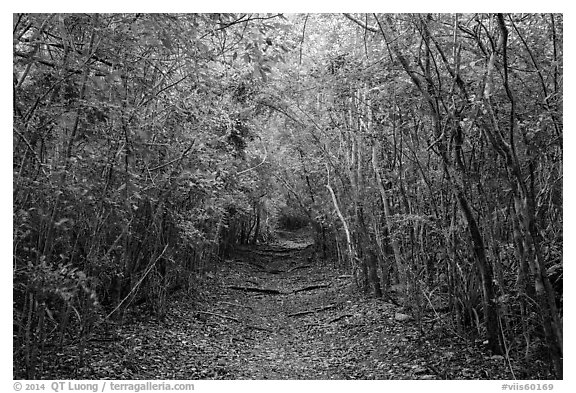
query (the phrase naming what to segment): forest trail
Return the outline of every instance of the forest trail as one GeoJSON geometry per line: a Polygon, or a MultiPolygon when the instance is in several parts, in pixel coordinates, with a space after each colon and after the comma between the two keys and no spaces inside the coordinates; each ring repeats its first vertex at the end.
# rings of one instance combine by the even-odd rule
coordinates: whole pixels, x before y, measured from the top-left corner
{"type": "Polygon", "coordinates": [[[323,269],[317,262],[311,260],[312,244],[306,237],[289,235],[270,245],[261,245],[240,250],[235,259],[228,261],[223,288],[228,290],[219,294],[223,310],[241,321],[248,329],[246,338],[252,343],[237,354],[241,361],[234,373],[237,378],[262,379],[324,379],[354,377],[353,370],[348,376],[339,372],[342,367],[338,353],[349,349],[345,342],[338,343],[334,338],[339,323],[354,315],[344,312],[345,302],[344,294],[348,292],[350,277],[323,269]],[[257,292],[258,288],[269,292],[257,292]]]}
{"type": "Polygon", "coordinates": [[[350,276],[338,272],[326,261],[314,260],[311,241],[303,234],[286,233],[276,243],[241,247],[233,256],[219,265],[217,272],[207,274],[207,285],[199,290],[203,295],[201,301],[193,302],[185,295],[173,299],[167,316],[160,321],[146,312],[135,312],[125,326],[98,333],[88,342],[83,359],[78,345],[71,345],[44,364],[44,378],[52,377],[86,379],[276,379],[495,379],[509,377],[502,357],[494,357],[474,346],[424,322],[427,333],[423,336],[414,320],[397,321],[397,314],[404,312],[400,307],[380,299],[367,299],[358,293],[350,276]]]}
{"type": "Polygon", "coordinates": [[[13,13],[12,164],[12,343],[13,379],[232,379],[267,378],[388,379],[563,379],[564,144],[563,140],[564,22],[562,13],[223,13],[13,13]],[[341,267],[352,260],[360,273],[357,282],[341,267]],[[278,229],[312,227],[314,234],[278,229]]]}

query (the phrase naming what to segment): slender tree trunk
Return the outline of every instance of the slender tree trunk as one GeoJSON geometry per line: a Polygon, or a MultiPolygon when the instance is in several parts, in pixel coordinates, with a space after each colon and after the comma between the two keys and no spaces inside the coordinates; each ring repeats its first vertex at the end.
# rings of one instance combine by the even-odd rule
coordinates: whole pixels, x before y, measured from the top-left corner
{"type": "Polygon", "coordinates": [[[476,220],[473,214],[467,199],[462,191],[456,191],[456,196],[467,223],[473,243],[474,252],[481,279],[483,294],[483,306],[486,323],[489,348],[496,354],[502,353],[500,342],[500,337],[498,325],[498,317],[494,291],[492,280],[493,275],[491,267],[487,259],[485,251],[485,245],[476,220]]]}
{"type": "Polygon", "coordinates": [[[393,252],[396,265],[400,278],[401,282],[405,282],[405,276],[406,276],[404,263],[403,263],[399,245],[393,230],[390,207],[379,169],[379,165],[377,159],[378,154],[376,144],[374,144],[372,148],[372,164],[381,198],[385,215],[385,221],[388,234],[393,252]]]}
{"type": "Polygon", "coordinates": [[[255,205],[256,219],[254,234],[253,238],[252,239],[252,244],[256,244],[258,242],[258,238],[260,234],[261,211],[259,203],[255,205]]]}
{"type": "Polygon", "coordinates": [[[378,275],[377,262],[378,259],[373,246],[372,248],[369,232],[364,218],[363,209],[359,206],[356,211],[356,217],[359,229],[359,245],[361,248],[364,255],[363,261],[366,266],[366,272],[368,281],[373,290],[374,297],[382,297],[382,291],[378,275]]]}
{"type": "MultiPolygon", "coordinates": [[[[351,235],[348,224],[341,211],[338,204],[336,196],[329,182],[330,180],[328,176],[326,187],[329,191],[332,198],[333,204],[339,218],[343,226],[345,232],[346,238],[347,243],[348,257],[350,261],[350,265],[353,267],[353,271],[356,272],[356,263],[355,259],[356,257],[352,240],[351,235]]],[[[326,167],[326,168],[328,172],[328,167],[326,167]]]]}

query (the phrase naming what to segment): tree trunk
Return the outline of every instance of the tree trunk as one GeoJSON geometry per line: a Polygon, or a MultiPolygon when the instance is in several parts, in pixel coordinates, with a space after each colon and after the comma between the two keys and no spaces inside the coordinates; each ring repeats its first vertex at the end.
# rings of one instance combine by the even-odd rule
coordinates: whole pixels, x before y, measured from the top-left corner
{"type": "Polygon", "coordinates": [[[534,215],[527,202],[527,197],[522,198],[517,195],[514,198],[516,214],[518,214],[518,220],[522,243],[522,248],[534,279],[534,283],[536,300],[540,309],[542,321],[542,325],[550,350],[551,358],[556,375],[558,379],[563,379],[563,336],[562,325],[556,305],[555,298],[555,292],[546,273],[546,269],[534,231],[536,231],[534,215]]]}
{"type": "Polygon", "coordinates": [[[486,257],[484,242],[476,221],[466,197],[462,191],[458,189],[456,196],[463,214],[467,222],[473,244],[475,259],[480,273],[483,292],[483,307],[486,324],[488,342],[488,346],[493,353],[498,354],[502,353],[500,342],[500,337],[498,325],[498,318],[493,285],[493,276],[491,267],[486,257]]]}
{"type": "Polygon", "coordinates": [[[256,216],[256,220],[254,232],[254,235],[252,239],[252,244],[256,244],[258,242],[258,238],[260,233],[261,210],[259,204],[256,204],[255,207],[256,216]]]}
{"type": "Polygon", "coordinates": [[[398,242],[393,234],[391,217],[391,213],[388,200],[381,176],[379,171],[379,167],[377,159],[377,147],[375,143],[372,149],[372,164],[381,198],[384,210],[386,226],[391,245],[393,251],[397,269],[399,276],[401,282],[405,282],[405,276],[406,276],[404,263],[403,263],[398,242]]]}
{"type": "Polygon", "coordinates": [[[338,205],[335,193],[329,183],[325,185],[329,191],[331,195],[334,206],[335,209],[344,229],[346,237],[348,253],[348,257],[350,261],[350,264],[353,269],[354,274],[356,271],[356,263],[355,259],[356,255],[355,254],[350,232],[349,227],[338,205]]]}

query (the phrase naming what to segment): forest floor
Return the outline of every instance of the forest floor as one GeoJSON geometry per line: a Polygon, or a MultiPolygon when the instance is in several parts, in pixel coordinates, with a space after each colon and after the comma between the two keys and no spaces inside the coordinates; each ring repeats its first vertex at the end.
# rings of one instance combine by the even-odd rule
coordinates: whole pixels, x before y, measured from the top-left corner
{"type": "Polygon", "coordinates": [[[214,273],[206,276],[200,301],[184,295],[172,298],[168,314],[160,320],[149,313],[135,313],[129,322],[89,341],[83,352],[75,345],[69,345],[43,362],[42,379],[166,379],[170,380],[225,379],[513,379],[511,368],[518,379],[547,378],[545,365],[532,362],[530,366],[489,354],[478,341],[468,340],[437,324],[424,323],[422,329],[398,306],[380,299],[371,299],[358,293],[350,276],[337,271],[327,263],[312,259],[311,240],[302,233],[285,233],[275,243],[238,249],[233,258],[224,261],[214,273]]]}

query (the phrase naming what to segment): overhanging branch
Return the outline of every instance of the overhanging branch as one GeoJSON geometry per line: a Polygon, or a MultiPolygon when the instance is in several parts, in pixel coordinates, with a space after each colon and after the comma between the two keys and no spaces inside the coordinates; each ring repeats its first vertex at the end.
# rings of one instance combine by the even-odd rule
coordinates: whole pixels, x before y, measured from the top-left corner
{"type": "Polygon", "coordinates": [[[350,20],[363,28],[368,31],[375,33],[379,33],[379,29],[369,26],[361,21],[355,18],[351,15],[347,13],[343,13],[344,16],[350,20]]]}

